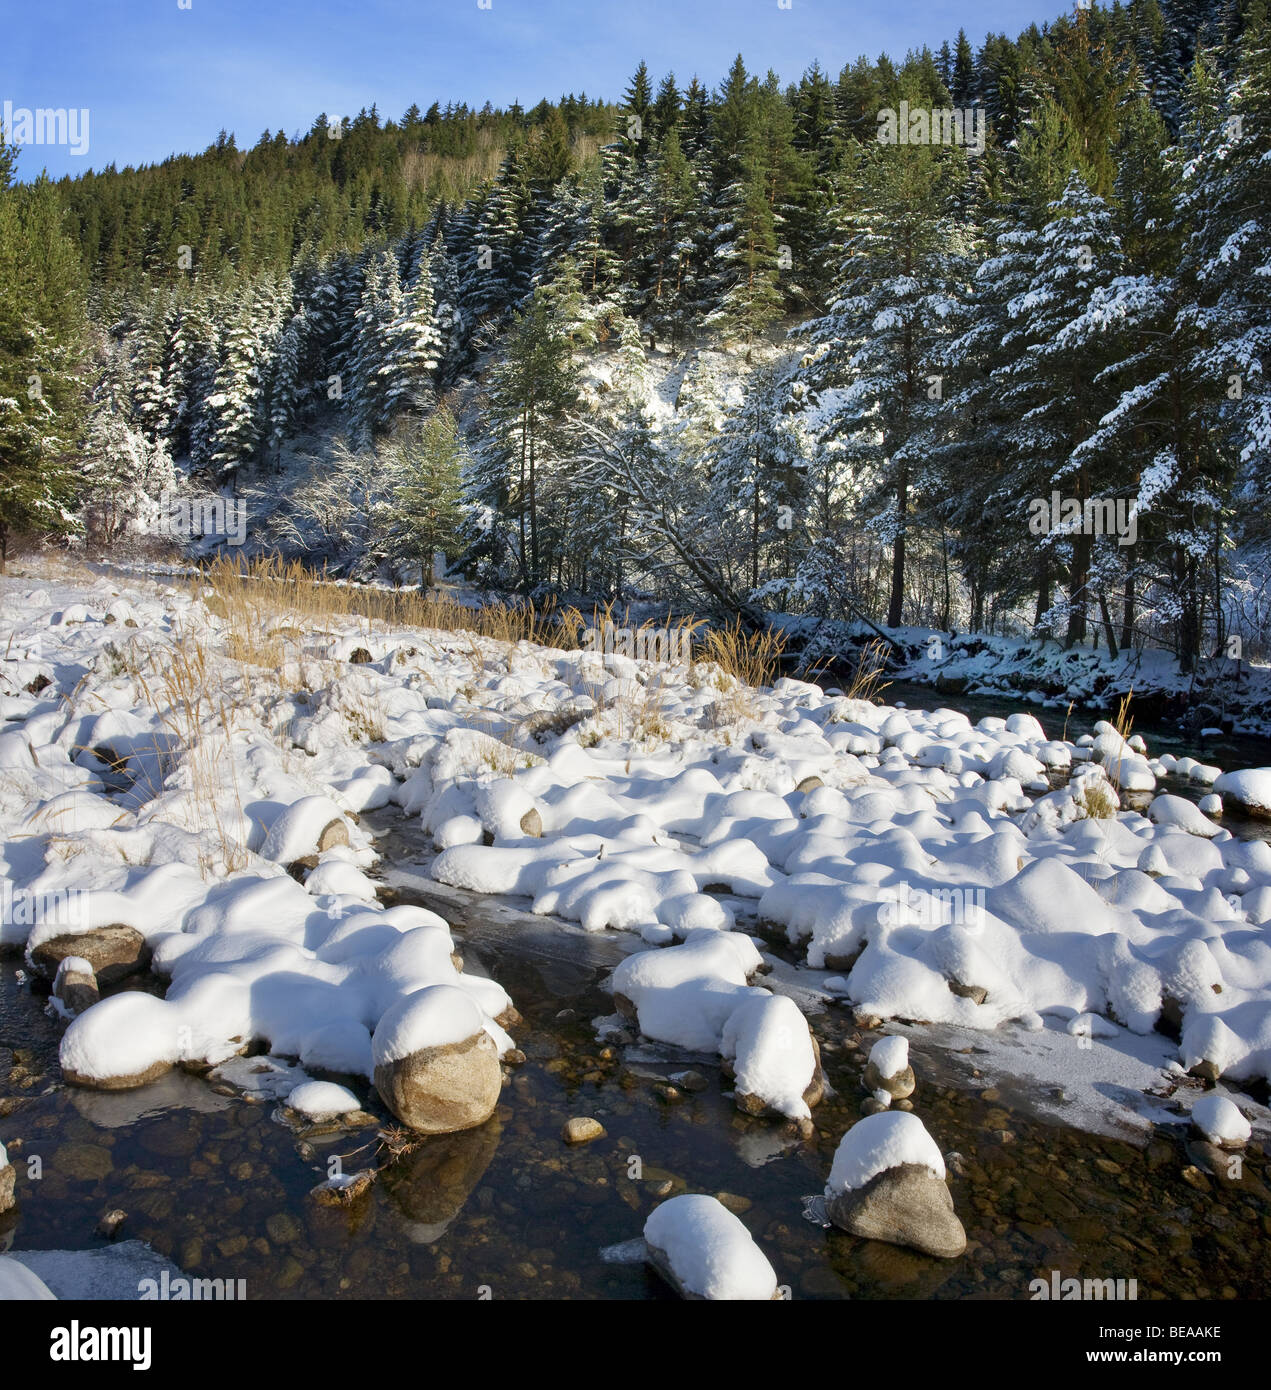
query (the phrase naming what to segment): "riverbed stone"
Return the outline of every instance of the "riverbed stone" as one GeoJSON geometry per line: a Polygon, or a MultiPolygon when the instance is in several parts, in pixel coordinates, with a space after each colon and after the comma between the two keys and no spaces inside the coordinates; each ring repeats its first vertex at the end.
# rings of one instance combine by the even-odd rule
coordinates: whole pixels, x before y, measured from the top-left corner
{"type": "Polygon", "coordinates": [[[407,1057],[375,1066],[374,1082],[383,1101],[403,1124],[416,1132],[428,1134],[452,1133],[484,1124],[496,1110],[503,1079],[497,1047],[490,1035],[484,1031],[461,1042],[422,1049],[407,1057]]]}
{"type": "Polygon", "coordinates": [[[56,1152],[49,1166],[66,1178],[76,1181],[98,1181],[110,1174],[113,1169],[113,1162],[109,1149],[99,1145],[75,1142],[62,1145],[56,1152]]]}
{"type": "Polygon", "coordinates": [[[908,1065],[901,1071],[890,1077],[883,1077],[875,1063],[871,1061],[866,1066],[863,1079],[863,1085],[869,1092],[883,1091],[894,1099],[905,1099],[912,1095],[916,1087],[916,1078],[912,1066],[908,1065]]]}
{"type": "Polygon", "coordinates": [[[47,978],[54,979],[63,958],[77,956],[87,960],[100,987],[109,987],[147,968],[150,962],[151,952],[142,934],[130,926],[117,924],[82,932],[69,933],[42,942],[31,950],[29,958],[34,971],[47,978]]]}
{"type": "Polygon", "coordinates": [[[572,1145],[588,1143],[605,1136],[606,1132],[601,1123],[592,1117],[571,1117],[563,1127],[562,1136],[566,1142],[572,1145]]]}
{"type": "Polygon", "coordinates": [[[845,1190],[829,1199],[827,1208],[831,1221],[841,1229],[858,1236],[910,1247],[940,1258],[956,1258],[966,1250],[966,1233],[956,1214],[949,1190],[943,1179],[921,1164],[903,1164],[878,1174],[862,1188],[845,1190]]]}
{"type": "Polygon", "coordinates": [[[9,1211],[16,1205],[16,1169],[12,1163],[6,1163],[0,1170],[0,1214],[9,1211]]]}

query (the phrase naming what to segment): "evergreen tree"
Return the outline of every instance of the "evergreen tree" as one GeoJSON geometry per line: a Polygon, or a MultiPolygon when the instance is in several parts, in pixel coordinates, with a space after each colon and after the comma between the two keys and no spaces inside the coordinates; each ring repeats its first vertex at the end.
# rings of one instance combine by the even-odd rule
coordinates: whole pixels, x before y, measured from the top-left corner
{"type": "Polygon", "coordinates": [[[84,290],[78,254],[63,230],[64,212],[52,184],[44,176],[26,188],[10,184],[17,157],[0,132],[0,573],[4,568],[12,536],[27,532],[66,534],[74,531],[74,481],[69,458],[81,430],[83,391],[81,369],[86,331],[83,314],[84,290]]]}

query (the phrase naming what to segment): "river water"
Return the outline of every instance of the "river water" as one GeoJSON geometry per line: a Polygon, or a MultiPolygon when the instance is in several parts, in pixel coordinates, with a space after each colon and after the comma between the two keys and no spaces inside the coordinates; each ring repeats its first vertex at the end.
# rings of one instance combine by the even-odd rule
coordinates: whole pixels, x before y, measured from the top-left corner
{"type": "MultiPolygon", "coordinates": [[[[722,1194],[753,1233],[793,1298],[1027,1298],[1029,1281],[1050,1276],[1137,1279],[1140,1298],[1263,1298],[1271,1294],[1271,1270],[1261,1253],[1271,1233],[1271,1198],[1260,1144],[1251,1145],[1238,1182],[1198,1173],[1167,1091],[1143,1111],[1139,1092],[1122,1096],[1124,1124],[1095,1123],[1057,1077],[1013,1075],[1002,1037],[911,1028],[915,1110],[953,1161],[951,1191],[970,1240],[966,1257],[947,1262],[820,1228],[801,1218],[803,1196],[821,1191],[840,1137],[860,1115],[864,1058],[878,1034],[860,1031],[848,1009],[800,995],[819,1041],[831,1094],[815,1113],[816,1133],[804,1142],[735,1111],[715,1059],[597,1039],[592,1020],[613,1013],[602,981],[639,940],[624,933],[586,934],[570,924],[528,916],[526,901],[483,899],[432,883],[418,823],[385,811],[372,818],[384,860],[387,899],[428,905],[449,920],[466,968],[498,978],[524,1017],[513,1033],[527,1061],[510,1069],[496,1118],[469,1134],[427,1139],[395,1162],[379,1146],[377,1125],[333,1133],[297,1132],[281,1121],[276,1104],[179,1073],[140,1091],[100,1096],[61,1085],[56,1057],[62,1026],[45,1012],[46,987],[23,979],[16,960],[0,962],[0,1135],[19,1171],[19,1211],[0,1219],[0,1249],[98,1249],[109,1243],[96,1229],[107,1211],[125,1213],[114,1238],[144,1240],[192,1276],[244,1281],[248,1298],[662,1299],[672,1295],[642,1264],[608,1262],[601,1252],[637,1237],[656,1202],[681,1190],[722,1194]],[[333,1154],[344,1172],[378,1166],[378,1180],[352,1209],[325,1209],[310,1194],[328,1175],[333,1154]],[[562,1143],[562,1124],[580,1114],[600,1120],[606,1137],[579,1148],[562,1143]],[[666,1079],[691,1067],[703,1088],[665,1099],[666,1079]]],[[[885,699],[962,709],[975,719],[1008,707],[892,687],[885,699]]],[[[1232,740],[1199,751],[1226,768],[1269,758],[1232,740]]],[[[365,1080],[339,1077],[379,1118],[388,1119],[365,1080]]],[[[782,981],[800,980],[796,960],[772,941],[782,981]]],[[[1232,822],[1234,833],[1266,837],[1264,823],[1232,822]]],[[[1175,751],[1164,735],[1145,730],[1152,752],[1175,751]]],[[[1053,737],[1063,731],[1047,711],[1040,718],[1053,737]]],[[[1109,1075],[1127,1060],[1107,1050],[1109,1075]]]]}

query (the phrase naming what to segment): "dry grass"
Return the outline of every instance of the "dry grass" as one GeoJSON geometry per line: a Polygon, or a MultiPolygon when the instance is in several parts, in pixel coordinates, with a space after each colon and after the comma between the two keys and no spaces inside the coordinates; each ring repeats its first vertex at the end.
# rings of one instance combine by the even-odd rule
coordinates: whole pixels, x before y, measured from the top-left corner
{"type": "Polygon", "coordinates": [[[777,679],[786,642],[784,634],[767,629],[757,632],[745,631],[737,618],[733,623],[707,632],[695,657],[695,662],[712,664],[744,685],[755,688],[772,685],[777,679]]]}
{"type": "MultiPolygon", "coordinates": [[[[113,657],[132,679],[171,742],[154,748],[162,766],[181,764],[187,769],[192,813],[200,829],[211,837],[213,852],[200,858],[200,867],[205,876],[244,869],[251,857],[238,835],[243,822],[242,801],[233,754],[234,704],[226,699],[225,673],[210,670],[206,649],[197,637],[177,631],[172,642],[148,645],[136,638],[113,657]],[[226,821],[226,797],[232,799],[233,817],[226,821]]],[[[162,793],[163,785],[145,787],[152,799],[162,793]]]]}
{"type": "Polygon", "coordinates": [[[890,645],[879,638],[875,638],[859,651],[854,671],[844,691],[846,698],[864,700],[874,704],[880,695],[891,683],[883,679],[886,671],[887,660],[891,650],[890,645]]]}
{"type": "Polygon", "coordinates": [[[490,604],[476,609],[438,592],[378,589],[335,582],[295,561],[284,562],[274,556],[245,563],[223,555],[205,567],[196,583],[196,593],[226,625],[227,655],[250,664],[276,667],[291,643],[338,620],[343,628],[349,619],[363,619],[368,635],[373,624],[466,633],[509,644],[526,641],[545,646],[574,646],[586,622],[577,609],[537,608],[531,603],[490,604]]]}

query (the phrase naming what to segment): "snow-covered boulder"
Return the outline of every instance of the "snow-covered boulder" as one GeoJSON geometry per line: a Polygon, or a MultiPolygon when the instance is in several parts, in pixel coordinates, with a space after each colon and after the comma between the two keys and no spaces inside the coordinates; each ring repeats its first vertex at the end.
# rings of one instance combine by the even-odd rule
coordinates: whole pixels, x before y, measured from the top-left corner
{"type": "Polygon", "coordinates": [[[704,930],[690,932],[683,945],[629,955],[615,970],[611,984],[619,1012],[637,1023],[646,1036],[695,1051],[719,1052],[725,1023],[745,999],[766,996],[769,992],[748,986],[748,979],[762,966],[762,959],[750,939],[738,933],[704,930]]]}
{"type": "Polygon", "coordinates": [[[712,1196],[685,1194],[661,1203],[650,1215],[643,1231],[650,1263],[684,1299],[717,1301],[736,1300],[769,1301],[778,1297],[777,1280],[773,1268],[738,1217],[712,1196]]]}
{"type": "Polygon", "coordinates": [[[492,1116],[503,1084],[497,1045],[488,1031],[482,1010],[465,990],[449,985],[433,985],[405,997],[383,1015],[373,1035],[374,1082],[383,1101],[405,1126],[420,1133],[451,1133],[481,1125],[492,1116]]]}
{"type": "Polygon", "coordinates": [[[19,1260],[11,1256],[0,1256],[0,1301],[56,1301],[56,1297],[44,1282],[19,1260]]]}
{"type": "Polygon", "coordinates": [[[261,857],[279,864],[288,865],[350,842],[348,826],[339,807],[327,797],[311,796],[302,798],[284,809],[270,827],[260,851],[261,857]]]}
{"type": "Polygon", "coordinates": [[[909,1098],[916,1086],[916,1080],[908,1055],[908,1040],[900,1036],[889,1036],[879,1040],[871,1049],[864,1075],[864,1085],[881,1102],[909,1098]]]}
{"type": "Polygon", "coordinates": [[[100,997],[100,990],[90,962],[82,957],[72,955],[63,958],[58,968],[53,984],[52,993],[68,1017],[81,1013],[98,1002],[100,997]]]}
{"type": "Polygon", "coordinates": [[[361,1105],[356,1096],[346,1088],[329,1082],[312,1081],[303,1083],[290,1092],[286,1101],[287,1107],[310,1119],[317,1121],[329,1120],[360,1111],[361,1105]]]}
{"type": "Polygon", "coordinates": [[[919,1118],[911,1113],[889,1111],[862,1118],[844,1137],[837,1150],[826,1189],[827,1211],[834,1225],[857,1236],[911,1247],[940,1258],[957,1258],[966,1248],[966,1234],[957,1216],[945,1179],[945,1165],[939,1149],[919,1118]]]}
{"type": "Polygon", "coordinates": [[[735,1078],[736,1105],[745,1113],[756,1115],[774,1113],[795,1120],[809,1120],[811,1108],[821,1101],[824,1091],[818,1045],[797,1005],[786,996],[762,995],[746,999],[729,1017],[722,1032],[721,1055],[731,1063],[735,1078]]]}
{"type": "Polygon", "coordinates": [[[1271,819],[1271,768],[1256,768],[1224,773],[1211,782],[1215,792],[1221,795],[1227,802],[1235,804],[1252,816],[1264,819],[1271,819]]]}
{"type": "Polygon", "coordinates": [[[1191,1122],[1212,1144],[1225,1149],[1240,1149],[1247,1143],[1252,1133],[1251,1124],[1228,1096],[1216,1091],[1206,1094],[1196,1101],[1191,1110],[1191,1122]]]}
{"type": "Polygon", "coordinates": [[[1188,833],[1211,839],[1220,833],[1220,829],[1210,821],[1198,806],[1185,798],[1169,794],[1155,796],[1147,809],[1148,818],[1156,824],[1170,826],[1188,833]]]}
{"type": "Polygon", "coordinates": [[[70,930],[61,935],[49,936],[42,931],[27,952],[27,962],[36,973],[54,980],[64,960],[71,957],[83,960],[100,985],[109,987],[146,968],[150,961],[150,950],[142,933],[129,925],[116,924],[85,931],[70,930]]]}
{"type": "Polygon", "coordinates": [[[145,1085],[167,1072],[179,1059],[179,1013],[169,1004],[146,993],[131,991],[106,998],[75,1019],[61,1039],[59,1058],[63,1076],[69,1084],[102,1090],[125,1090],[145,1085]]]}

